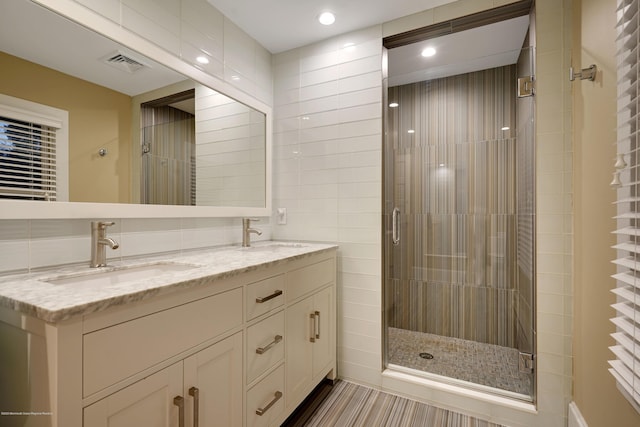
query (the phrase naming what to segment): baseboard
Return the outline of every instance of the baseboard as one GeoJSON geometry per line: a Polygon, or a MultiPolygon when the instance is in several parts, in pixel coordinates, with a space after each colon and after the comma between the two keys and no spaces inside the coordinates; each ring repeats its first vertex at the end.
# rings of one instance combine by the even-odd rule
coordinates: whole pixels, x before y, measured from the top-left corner
{"type": "Polygon", "coordinates": [[[578,407],[574,401],[569,404],[568,423],[568,427],[589,427],[582,415],[578,407]]]}

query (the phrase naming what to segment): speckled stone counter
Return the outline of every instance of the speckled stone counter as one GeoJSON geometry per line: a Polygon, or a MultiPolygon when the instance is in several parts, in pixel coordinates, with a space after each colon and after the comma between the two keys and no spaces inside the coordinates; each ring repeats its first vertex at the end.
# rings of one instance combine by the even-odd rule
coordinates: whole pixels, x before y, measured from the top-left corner
{"type": "Polygon", "coordinates": [[[167,255],[113,262],[109,266],[96,269],[85,266],[70,266],[27,274],[0,276],[0,306],[50,322],[57,322],[100,311],[111,307],[139,301],[178,290],[204,286],[212,281],[275,265],[280,262],[293,260],[330,250],[335,250],[338,246],[329,244],[268,241],[255,243],[249,248],[232,246],[167,255]],[[92,278],[100,272],[122,271],[157,265],[164,266],[174,264],[185,265],[184,269],[177,271],[165,271],[161,274],[98,286],[89,286],[81,280],[55,284],[49,282],[80,277],[92,278]]]}

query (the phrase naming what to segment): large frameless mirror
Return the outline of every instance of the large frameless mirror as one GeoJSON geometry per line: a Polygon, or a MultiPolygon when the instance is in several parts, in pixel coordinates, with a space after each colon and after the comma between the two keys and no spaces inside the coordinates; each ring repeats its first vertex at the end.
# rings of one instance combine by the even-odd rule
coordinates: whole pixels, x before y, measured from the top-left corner
{"type": "MultiPolygon", "coordinates": [[[[150,58],[27,0],[6,0],[0,20],[0,66],[4,70],[0,83],[0,202],[6,215],[16,203],[48,201],[43,208],[63,202],[80,202],[81,212],[90,204],[143,204],[222,208],[219,216],[266,213],[269,206],[269,154],[267,114],[173,70],[150,58]]],[[[99,211],[100,207],[92,206],[86,212],[99,211]]],[[[211,215],[217,211],[209,210],[201,214],[211,215]]]]}

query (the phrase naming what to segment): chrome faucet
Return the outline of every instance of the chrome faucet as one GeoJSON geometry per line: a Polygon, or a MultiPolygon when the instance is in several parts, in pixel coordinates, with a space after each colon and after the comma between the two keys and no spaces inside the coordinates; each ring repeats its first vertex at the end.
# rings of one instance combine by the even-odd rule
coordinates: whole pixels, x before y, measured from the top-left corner
{"type": "Polygon", "coordinates": [[[111,238],[106,237],[106,228],[115,224],[114,222],[94,221],[91,224],[91,254],[90,267],[94,268],[106,266],[106,253],[105,246],[108,246],[112,249],[116,249],[120,246],[116,241],[111,238]]]}
{"type": "Polygon", "coordinates": [[[262,233],[260,230],[251,228],[251,221],[259,221],[259,219],[243,218],[242,222],[243,224],[243,234],[242,247],[251,247],[251,242],[250,237],[251,233],[257,234],[259,237],[262,233]]]}

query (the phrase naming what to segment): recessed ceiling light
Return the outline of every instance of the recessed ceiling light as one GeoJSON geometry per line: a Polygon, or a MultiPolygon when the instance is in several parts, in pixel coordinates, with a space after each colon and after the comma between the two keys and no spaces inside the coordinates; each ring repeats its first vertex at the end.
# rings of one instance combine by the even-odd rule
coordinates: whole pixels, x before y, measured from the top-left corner
{"type": "Polygon", "coordinates": [[[196,59],[197,62],[201,64],[205,64],[205,65],[209,63],[209,59],[207,57],[203,56],[198,56],[196,59]]]}
{"type": "Polygon", "coordinates": [[[415,130],[411,129],[407,131],[409,134],[414,134],[415,132],[415,130]]]}
{"type": "Polygon", "coordinates": [[[231,78],[234,81],[239,81],[240,79],[240,77],[236,75],[232,75],[231,78]]]}
{"type": "Polygon", "coordinates": [[[432,47],[427,47],[429,48],[425,48],[421,53],[422,56],[425,57],[430,57],[435,55],[436,53],[436,49],[432,47]]]}
{"type": "Polygon", "coordinates": [[[391,102],[389,105],[390,108],[395,108],[399,106],[400,105],[396,102],[391,102]]]}
{"type": "Polygon", "coordinates": [[[335,15],[331,12],[323,12],[323,13],[319,15],[318,20],[322,25],[332,25],[335,21],[335,15]]]}

